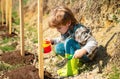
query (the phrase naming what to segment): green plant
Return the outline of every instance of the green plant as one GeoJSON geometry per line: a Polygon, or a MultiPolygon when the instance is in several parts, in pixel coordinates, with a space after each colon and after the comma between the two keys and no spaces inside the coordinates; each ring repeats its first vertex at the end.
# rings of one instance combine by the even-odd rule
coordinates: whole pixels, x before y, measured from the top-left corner
{"type": "Polygon", "coordinates": [[[0,49],[3,51],[8,51],[9,52],[15,50],[15,47],[14,47],[10,45],[5,45],[7,46],[0,46],[0,49]]]}

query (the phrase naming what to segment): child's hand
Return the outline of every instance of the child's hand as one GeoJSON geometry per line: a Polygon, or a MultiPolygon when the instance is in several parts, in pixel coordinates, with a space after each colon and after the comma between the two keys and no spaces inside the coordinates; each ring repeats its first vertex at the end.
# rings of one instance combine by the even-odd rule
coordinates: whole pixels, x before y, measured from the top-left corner
{"type": "Polygon", "coordinates": [[[50,41],[50,42],[53,46],[54,42],[52,39],[48,38],[47,38],[44,40],[50,41]]]}
{"type": "Polygon", "coordinates": [[[88,52],[84,49],[79,49],[75,51],[74,58],[80,58],[88,52]]]}

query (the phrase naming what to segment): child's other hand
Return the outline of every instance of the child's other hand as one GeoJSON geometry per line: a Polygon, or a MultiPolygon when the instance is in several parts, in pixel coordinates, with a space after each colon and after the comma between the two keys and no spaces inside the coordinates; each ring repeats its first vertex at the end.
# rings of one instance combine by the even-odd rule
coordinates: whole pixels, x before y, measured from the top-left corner
{"type": "Polygon", "coordinates": [[[84,49],[79,49],[75,51],[74,58],[80,58],[88,52],[84,49]]]}

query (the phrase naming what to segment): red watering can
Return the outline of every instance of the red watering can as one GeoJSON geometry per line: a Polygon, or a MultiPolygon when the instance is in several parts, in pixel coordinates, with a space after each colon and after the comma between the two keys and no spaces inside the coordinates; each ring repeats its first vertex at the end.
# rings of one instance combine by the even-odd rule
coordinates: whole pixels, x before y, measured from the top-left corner
{"type": "Polygon", "coordinates": [[[43,40],[43,45],[44,53],[50,53],[51,51],[51,42],[47,40],[45,40],[44,42],[43,40]]]}

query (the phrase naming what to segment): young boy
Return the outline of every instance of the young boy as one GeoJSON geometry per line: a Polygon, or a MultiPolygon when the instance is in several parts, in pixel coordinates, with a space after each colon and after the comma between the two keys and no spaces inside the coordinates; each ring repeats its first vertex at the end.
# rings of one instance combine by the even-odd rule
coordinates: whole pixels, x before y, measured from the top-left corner
{"type": "MultiPolygon", "coordinates": [[[[50,18],[48,24],[49,22],[49,27],[54,28],[56,28],[59,33],[60,31],[61,35],[61,36],[57,38],[51,40],[52,44],[56,45],[55,46],[55,52],[60,55],[66,58],[67,57],[71,55],[73,56],[73,59],[79,58],[84,61],[87,62],[93,59],[94,53],[93,51],[97,48],[97,43],[94,37],[93,37],[88,29],[82,25],[78,23],[73,14],[71,10],[65,6],[59,6],[57,7],[51,11],[50,18]]],[[[71,73],[66,76],[72,75],[71,73]]],[[[73,74],[74,75],[77,73],[73,74]]],[[[65,71],[64,69],[63,71],[65,71]]],[[[62,76],[64,76],[63,74],[62,76]]]]}

